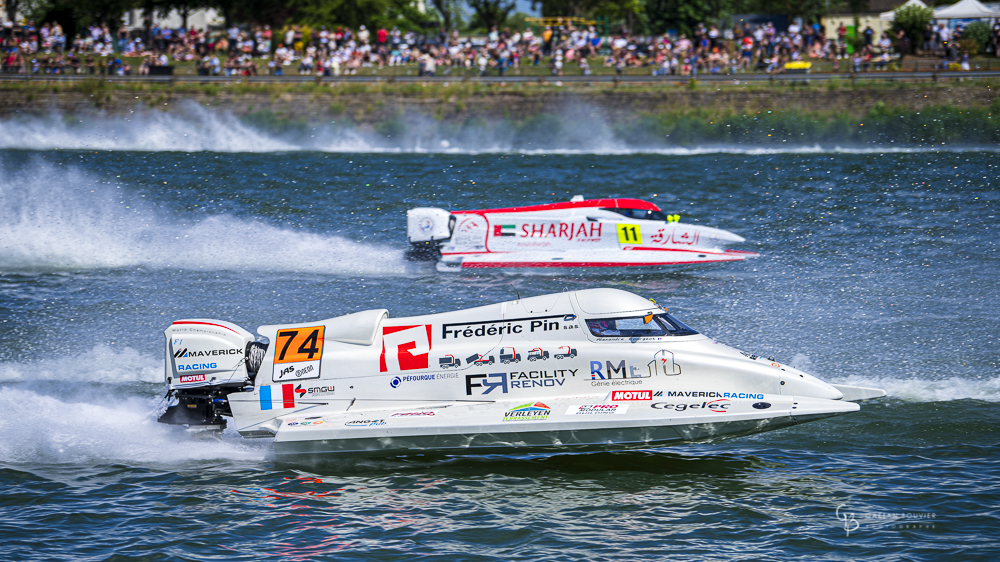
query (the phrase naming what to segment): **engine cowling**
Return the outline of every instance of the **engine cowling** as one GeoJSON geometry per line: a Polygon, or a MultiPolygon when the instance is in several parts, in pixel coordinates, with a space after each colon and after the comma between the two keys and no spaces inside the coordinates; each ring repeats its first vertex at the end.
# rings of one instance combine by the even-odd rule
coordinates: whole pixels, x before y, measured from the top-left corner
{"type": "Polygon", "coordinates": [[[158,421],[169,424],[187,425],[191,428],[223,429],[227,424],[222,416],[231,415],[227,395],[251,386],[266,350],[267,344],[254,341],[254,337],[247,331],[233,323],[211,319],[185,319],[173,322],[165,331],[165,380],[169,397],[175,397],[178,402],[168,408],[158,421]]]}

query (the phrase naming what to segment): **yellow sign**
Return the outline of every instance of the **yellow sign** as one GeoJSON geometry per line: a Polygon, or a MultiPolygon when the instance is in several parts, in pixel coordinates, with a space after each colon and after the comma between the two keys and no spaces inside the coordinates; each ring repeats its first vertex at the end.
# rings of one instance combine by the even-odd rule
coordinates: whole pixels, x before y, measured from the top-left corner
{"type": "Polygon", "coordinates": [[[617,227],[618,239],[621,244],[642,244],[642,240],[640,226],[635,224],[618,224],[617,227]]]}

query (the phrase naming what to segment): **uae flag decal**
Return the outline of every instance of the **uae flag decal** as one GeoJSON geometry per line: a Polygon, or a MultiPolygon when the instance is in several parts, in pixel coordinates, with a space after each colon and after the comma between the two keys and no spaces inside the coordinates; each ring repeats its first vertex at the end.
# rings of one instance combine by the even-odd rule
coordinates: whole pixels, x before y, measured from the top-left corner
{"type": "Polygon", "coordinates": [[[493,234],[495,237],[512,236],[516,236],[516,225],[494,225],[494,229],[493,234]]]}

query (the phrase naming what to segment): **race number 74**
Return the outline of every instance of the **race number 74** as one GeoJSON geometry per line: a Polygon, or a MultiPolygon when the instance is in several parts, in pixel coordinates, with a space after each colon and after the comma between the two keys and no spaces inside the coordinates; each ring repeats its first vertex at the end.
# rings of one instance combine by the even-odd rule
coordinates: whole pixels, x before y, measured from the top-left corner
{"type": "Polygon", "coordinates": [[[275,363],[288,363],[317,360],[322,356],[325,326],[280,330],[277,334],[278,345],[276,351],[275,363]]]}

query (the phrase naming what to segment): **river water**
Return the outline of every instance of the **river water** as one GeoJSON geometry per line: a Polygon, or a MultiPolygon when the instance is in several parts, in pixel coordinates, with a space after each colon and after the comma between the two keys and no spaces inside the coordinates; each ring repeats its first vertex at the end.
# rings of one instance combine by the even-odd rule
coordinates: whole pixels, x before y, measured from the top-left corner
{"type": "Polygon", "coordinates": [[[886,150],[882,147],[749,149],[531,151],[443,149],[372,151],[357,146],[307,150],[252,130],[225,145],[162,130],[167,147],[125,135],[143,150],[131,151],[108,131],[69,133],[48,121],[23,149],[0,149],[0,559],[308,560],[399,560],[422,556],[453,560],[568,560],[761,559],[796,556],[833,560],[996,559],[1000,554],[1000,371],[997,358],[1000,312],[997,225],[1000,161],[994,150],[886,150]],[[219,439],[194,439],[154,421],[163,398],[163,330],[173,318],[225,318],[245,327],[320,319],[383,306],[394,316],[444,311],[544,293],[600,286],[620,287],[656,299],[687,324],[724,343],[798,366],[828,381],[885,388],[889,397],[865,403],[857,414],[734,440],[645,451],[562,455],[279,462],[271,458],[267,440],[245,440],[229,430],[219,439]],[[565,200],[574,194],[647,198],[688,221],[741,233],[762,257],[746,262],[649,274],[443,274],[405,262],[405,210],[412,207],[475,208],[565,200]]]}

